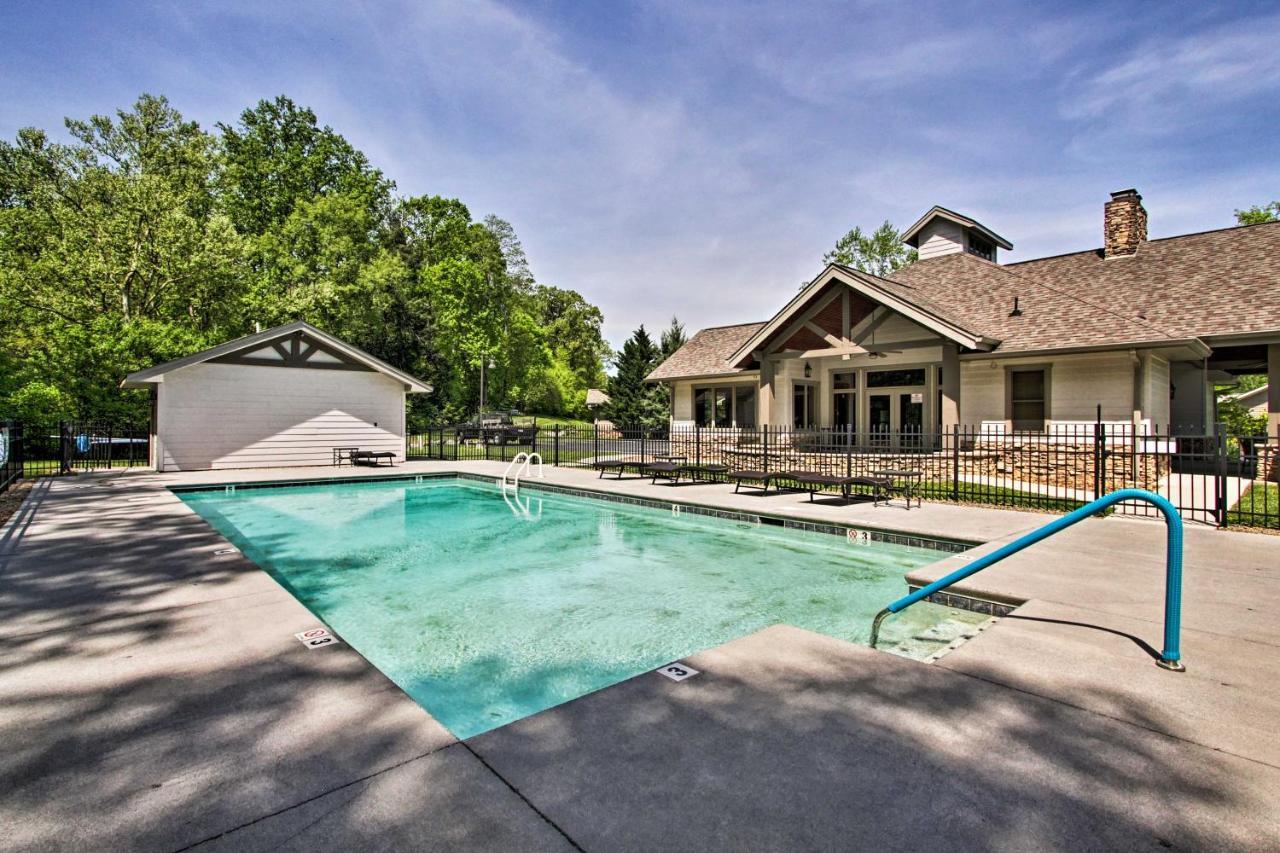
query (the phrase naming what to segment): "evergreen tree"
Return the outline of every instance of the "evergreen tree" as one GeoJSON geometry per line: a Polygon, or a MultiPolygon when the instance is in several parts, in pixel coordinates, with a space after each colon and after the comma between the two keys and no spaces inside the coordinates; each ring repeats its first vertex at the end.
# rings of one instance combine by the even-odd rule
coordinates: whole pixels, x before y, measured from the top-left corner
{"type": "Polygon", "coordinates": [[[617,426],[626,428],[642,426],[647,427],[659,426],[667,421],[668,413],[662,389],[658,386],[645,384],[644,379],[659,363],[661,353],[642,324],[625,343],[615,362],[616,372],[609,380],[607,390],[610,397],[609,416],[617,426]]]}
{"type": "Polygon", "coordinates": [[[660,346],[661,352],[661,360],[665,360],[675,353],[687,340],[684,325],[673,315],[669,327],[662,333],[660,346]]]}

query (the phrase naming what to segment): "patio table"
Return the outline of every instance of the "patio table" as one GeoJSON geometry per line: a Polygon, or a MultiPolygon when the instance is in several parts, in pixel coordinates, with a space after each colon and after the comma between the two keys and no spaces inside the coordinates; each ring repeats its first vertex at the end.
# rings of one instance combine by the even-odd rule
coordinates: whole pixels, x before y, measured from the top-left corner
{"type": "Polygon", "coordinates": [[[874,476],[883,477],[891,481],[889,490],[900,492],[906,501],[906,506],[909,511],[913,498],[918,507],[923,505],[918,491],[923,479],[923,472],[918,470],[900,469],[882,469],[869,472],[874,476]]]}

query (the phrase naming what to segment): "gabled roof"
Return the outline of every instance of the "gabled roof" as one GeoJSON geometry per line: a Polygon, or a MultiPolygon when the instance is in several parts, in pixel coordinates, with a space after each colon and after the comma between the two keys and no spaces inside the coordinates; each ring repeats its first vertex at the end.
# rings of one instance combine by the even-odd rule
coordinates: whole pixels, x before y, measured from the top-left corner
{"type": "Polygon", "coordinates": [[[1007,250],[1012,250],[1013,246],[1009,241],[975,220],[951,210],[935,205],[902,234],[902,241],[908,245],[918,248],[918,234],[930,221],[936,218],[941,218],[976,231],[998,246],[1007,250]]]}
{"type": "Polygon", "coordinates": [[[656,381],[730,375],[747,372],[730,364],[727,359],[750,337],[765,324],[757,322],[703,329],[697,333],[646,377],[646,381],[656,381]]]}
{"type": "Polygon", "coordinates": [[[987,350],[998,344],[998,340],[986,334],[961,314],[954,312],[904,283],[882,278],[837,264],[830,264],[769,321],[743,342],[729,358],[729,364],[740,365],[752,357],[752,353],[805,309],[820,292],[833,284],[846,286],[852,290],[969,349],[987,350]]]}
{"type": "Polygon", "coordinates": [[[275,342],[298,333],[313,340],[372,371],[381,373],[403,383],[409,393],[428,393],[432,390],[430,386],[363,351],[303,321],[295,322],[239,338],[182,358],[167,362],[129,374],[121,384],[122,388],[146,388],[163,381],[165,375],[191,366],[226,357],[250,353],[270,346],[275,342]]]}

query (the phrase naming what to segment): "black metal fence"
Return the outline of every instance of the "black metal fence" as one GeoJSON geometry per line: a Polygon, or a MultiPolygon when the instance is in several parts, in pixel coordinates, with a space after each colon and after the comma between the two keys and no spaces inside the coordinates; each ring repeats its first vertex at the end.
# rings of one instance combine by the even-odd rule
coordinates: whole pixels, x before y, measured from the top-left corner
{"type": "Polygon", "coordinates": [[[16,447],[11,445],[9,461],[20,476],[32,477],[65,475],[83,471],[111,468],[146,466],[150,464],[150,430],[148,425],[63,421],[52,423],[10,423],[19,438],[16,447]]]}
{"type": "Polygon", "coordinates": [[[23,435],[21,425],[11,421],[5,421],[0,427],[0,493],[7,491],[12,485],[23,476],[23,435]]]}
{"type": "MultiPolygon", "coordinates": [[[[851,428],[792,429],[787,427],[719,428],[680,425],[660,428],[572,427],[530,428],[458,426],[435,427],[409,437],[409,458],[456,460],[509,460],[521,451],[537,451],[548,464],[591,468],[597,461],[620,460],[637,463],[674,459],[704,478],[723,477],[723,469],[867,476],[886,471],[914,471],[923,498],[1007,507],[1067,511],[1118,488],[1143,488],[1167,497],[1187,519],[1222,526],[1280,528],[1280,488],[1277,458],[1280,436],[1231,436],[1221,426],[1210,435],[1178,435],[1100,422],[1057,425],[1046,433],[963,426],[944,431],[857,431],[851,428]]],[[[1155,511],[1146,504],[1121,504],[1119,513],[1148,514],[1155,511]]]]}

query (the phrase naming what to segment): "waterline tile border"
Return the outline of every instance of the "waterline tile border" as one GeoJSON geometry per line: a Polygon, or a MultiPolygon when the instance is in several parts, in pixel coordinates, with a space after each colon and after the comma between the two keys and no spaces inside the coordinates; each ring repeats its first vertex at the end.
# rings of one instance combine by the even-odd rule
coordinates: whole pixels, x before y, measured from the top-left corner
{"type": "MultiPolygon", "coordinates": [[[[872,528],[805,521],[775,516],[725,510],[693,504],[647,498],[536,481],[524,480],[520,488],[596,500],[600,500],[668,511],[678,507],[680,512],[755,525],[769,525],[848,538],[851,532],[863,536],[869,541],[932,550],[944,553],[961,553],[975,547],[975,543],[890,532],[872,528]]],[[[167,487],[173,493],[208,492],[224,492],[228,489],[245,490],[321,485],[343,485],[394,481],[414,483],[430,480],[468,480],[492,485],[498,482],[498,477],[467,472],[436,472],[425,474],[397,474],[287,480],[236,482],[232,483],[175,485],[167,487]]]]}
{"type": "MultiPolygon", "coordinates": [[[[928,596],[923,600],[942,605],[997,617],[1007,616],[1015,610],[1018,605],[991,601],[960,594],[945,592],[937,592],[928,596]]],[[[909,592],[915,592],[923,587],[909,584],[909,592]]]]}
{"type": "MultiPolygon", "coordinates": [[[[670,511],[675,506],[683,513],[700,515],[756,525],[769,525],[848,538],[850,532],[865,534],[870,541],[939,551],[946,553],[962,553],[976,546],[971,543],[889,532],[871,528],[801,521],[789,518],[717,509],[694,504],[645,498],[554,484],[524,480],[520,488],[544,491],[591,499],[608,501],[670,511]]],[[[456,478],[495,484],[499,478],[464,472],[456,474],[456,478]]]]}

